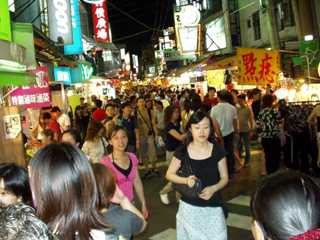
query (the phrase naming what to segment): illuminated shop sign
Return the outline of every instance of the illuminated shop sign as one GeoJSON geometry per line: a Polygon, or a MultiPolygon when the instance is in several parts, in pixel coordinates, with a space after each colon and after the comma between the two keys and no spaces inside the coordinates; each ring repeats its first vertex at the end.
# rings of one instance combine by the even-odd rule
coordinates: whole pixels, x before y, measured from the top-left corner
{"type": "Polygon", "coordinates": [[[65,83],[66,84],[70,85],[71,83],[71,69],[68,67],[55,67],[54,70],[54,75],[55,81],[60,81],[65,83]]]}
{"type": "Polygon", "coordinates": [[[70,0],[49,0],[47,2],[48,4],[48,8],[49,26],[50,37],[53,41],[65,44],[72,44],[73,42],[72,26],[71,11],[71,5],[70,0]]]}
{"type": "Polygon", "coordinates": [[[72,24],[72,28],[73,40],[73,44],[67,45],[64,46],[64,52],[66,55],[79,54],[83,53],[82,35],[81,28],[81,21],[80,17],[79,4],[78,0],[71,0],[71,4],[72,24]]]}
{"type": "Polygon", "coordinates": [[[82,0],[85,2],[91,4],[95,4],[100,3],[105,0],[82,0]]]}
{"type": "Polygon", "coordinates": [[[205,39],[206,47],[207,51],[213,51],[226,48],[227,46],[226,36],[225,29],[225,25],[224,18],[220,17],[206,25],[206,34],[205,39]]]}
{"type": "Polygon", "coordinates": [[[96,4],[92,4],[92,10],[94,29],[95,37],[96,41],[101,42],[110,42],[109,29],[109,23],[107,11],[106,0],[104,1],[96,4]]]}
{"type": "Polygon", "coordinates": [[[48,68],[46,67],[38,67],[32,71],[36,78],[36,83],[34,86],[22,87],[18,88],[11,93],[11,101],[12,105],[17,106],[22,106],[26,108],[36,108],[47,107],[51,105],[51,97],[49,85],[48,68]]]}
{"type": "Polygon", "coordinates": [[[193,26],[189,27],[179,27],[178,30],[178,37],[181,48],[182,53],[193,53],[198,51],[199,35],[199,26],[193,26]]]}

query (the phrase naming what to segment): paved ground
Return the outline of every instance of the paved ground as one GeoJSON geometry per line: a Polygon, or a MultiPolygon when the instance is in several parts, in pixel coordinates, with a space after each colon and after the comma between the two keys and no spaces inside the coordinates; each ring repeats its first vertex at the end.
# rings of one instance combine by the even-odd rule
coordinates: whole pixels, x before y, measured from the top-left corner
{"type": "MultiPolygon", "coordinates": [[[[226,189],[222,192],[223,197],[227,204],[229,211],[229,215],[227,220],[228,230],[228,240],[248,240],[253,239],[250,232],[251,222],[250,211],[249,207],[250,203],[250,196],[255,187],[257,182],[261,177],[263,163],[261,151],[255,150],[253,153],[253,158],[249,167],[241,170],[229,184],[226,189]]],[[[175,227],[175,216],[177,211],[178,203],[173,203],[168,206],[161,204],[159,197],[159,192],[166,182],[163,178],[151,178],[153,179],[144,180],[145,189],[147,201],[151,216],[148,222],[148,228],[144,233],[136,237],[137,240],[176,240],[175,227]]],[[[175,196],[170,194],[170,199],[174,202],[175,196]]],[[[165,168],[162,168],[164,173],[165,168]]]]}

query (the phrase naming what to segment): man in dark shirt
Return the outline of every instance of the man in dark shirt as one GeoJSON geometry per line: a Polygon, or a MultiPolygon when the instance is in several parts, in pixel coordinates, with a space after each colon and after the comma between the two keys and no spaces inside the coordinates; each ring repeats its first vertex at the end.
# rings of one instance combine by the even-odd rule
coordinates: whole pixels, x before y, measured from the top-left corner
{"type": "Polygon", "coordinates": [[[116,122],[116,124],[126,129],[128,134],[128,144],[127,151],[135,153],[139,148],[140,146],[140,140],[138,128],[135,117],[133,116],[132,115],[132,110],[131,103],[127,102],[122,105],[121,109],[122,113],[121,115],[116,122]]]}

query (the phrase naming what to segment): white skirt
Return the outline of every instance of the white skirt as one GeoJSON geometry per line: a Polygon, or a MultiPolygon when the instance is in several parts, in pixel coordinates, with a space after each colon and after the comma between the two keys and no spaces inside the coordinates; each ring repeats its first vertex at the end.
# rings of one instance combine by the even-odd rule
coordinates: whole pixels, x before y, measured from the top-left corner
{"type": "Polygon", "coordinates": [[[177,221],[177,240],[227,240],[227,230],[224,213],[222,207],[204,207],[194,206],[184,202],[185,201],[180,201],[178,212],[176,217],[177,221]]]}

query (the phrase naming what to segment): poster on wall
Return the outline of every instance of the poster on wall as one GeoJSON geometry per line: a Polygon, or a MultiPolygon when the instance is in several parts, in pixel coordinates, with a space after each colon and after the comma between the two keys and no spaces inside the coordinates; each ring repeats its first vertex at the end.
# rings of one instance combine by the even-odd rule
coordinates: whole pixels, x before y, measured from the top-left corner
{"type": "Polygon", "coordinates": [[[106,0],[99,3],[93,4],[92,5],[92,11],[94,28],[95,38],[97,42],[110,42],[109,29],[109,22],[107,8],[106,0]]]}
{"type": "Polygon", "coordinates": [[[50,39],[63,45],[70,44],[74,43],[73,42],[72,22],[71,13],[71,5],[70,0],[47,0],[48,10],[49,29],[50,39]]]}
{"type": "Polygon", "coordinates": [[[36,108],[47,107],[51,105],[51,96],[49,86],[48,68],[44,66],[38,67],[33,72],[36,77],[36,85],[29,87],[21,87],[17,89],[11,93],[11,101],[12,105],[17,106],[22,106],[25,108],[36,108]]]}
{"type": "Polygon", "coordinates": [[[225,87],[224,79],[225,77],[225,70],[223,69],[218,69],[216,70],[208,70],[206,76],[209,88],[210,87],[214,87],[218,90],[224,89],[225,87]]]}
{"type": "Polygon", "coordinates": [[[278,78],[280,71],[280,56],[279,51],[275,50],[271,51],[262,49],[246,48],[238,48],[237,53],[239,72],[238,84],[245,85],[251,85],[266,86],[267,84],[274,85],[278,83],[278,78]]]}
{"type": "Polygon", "coordinates": [[[5,139],[15,139],[21,131],[21,125],[20,118],[19,114],[15,114],[13,115],[7,115],[3,117],[5,139]]]}

